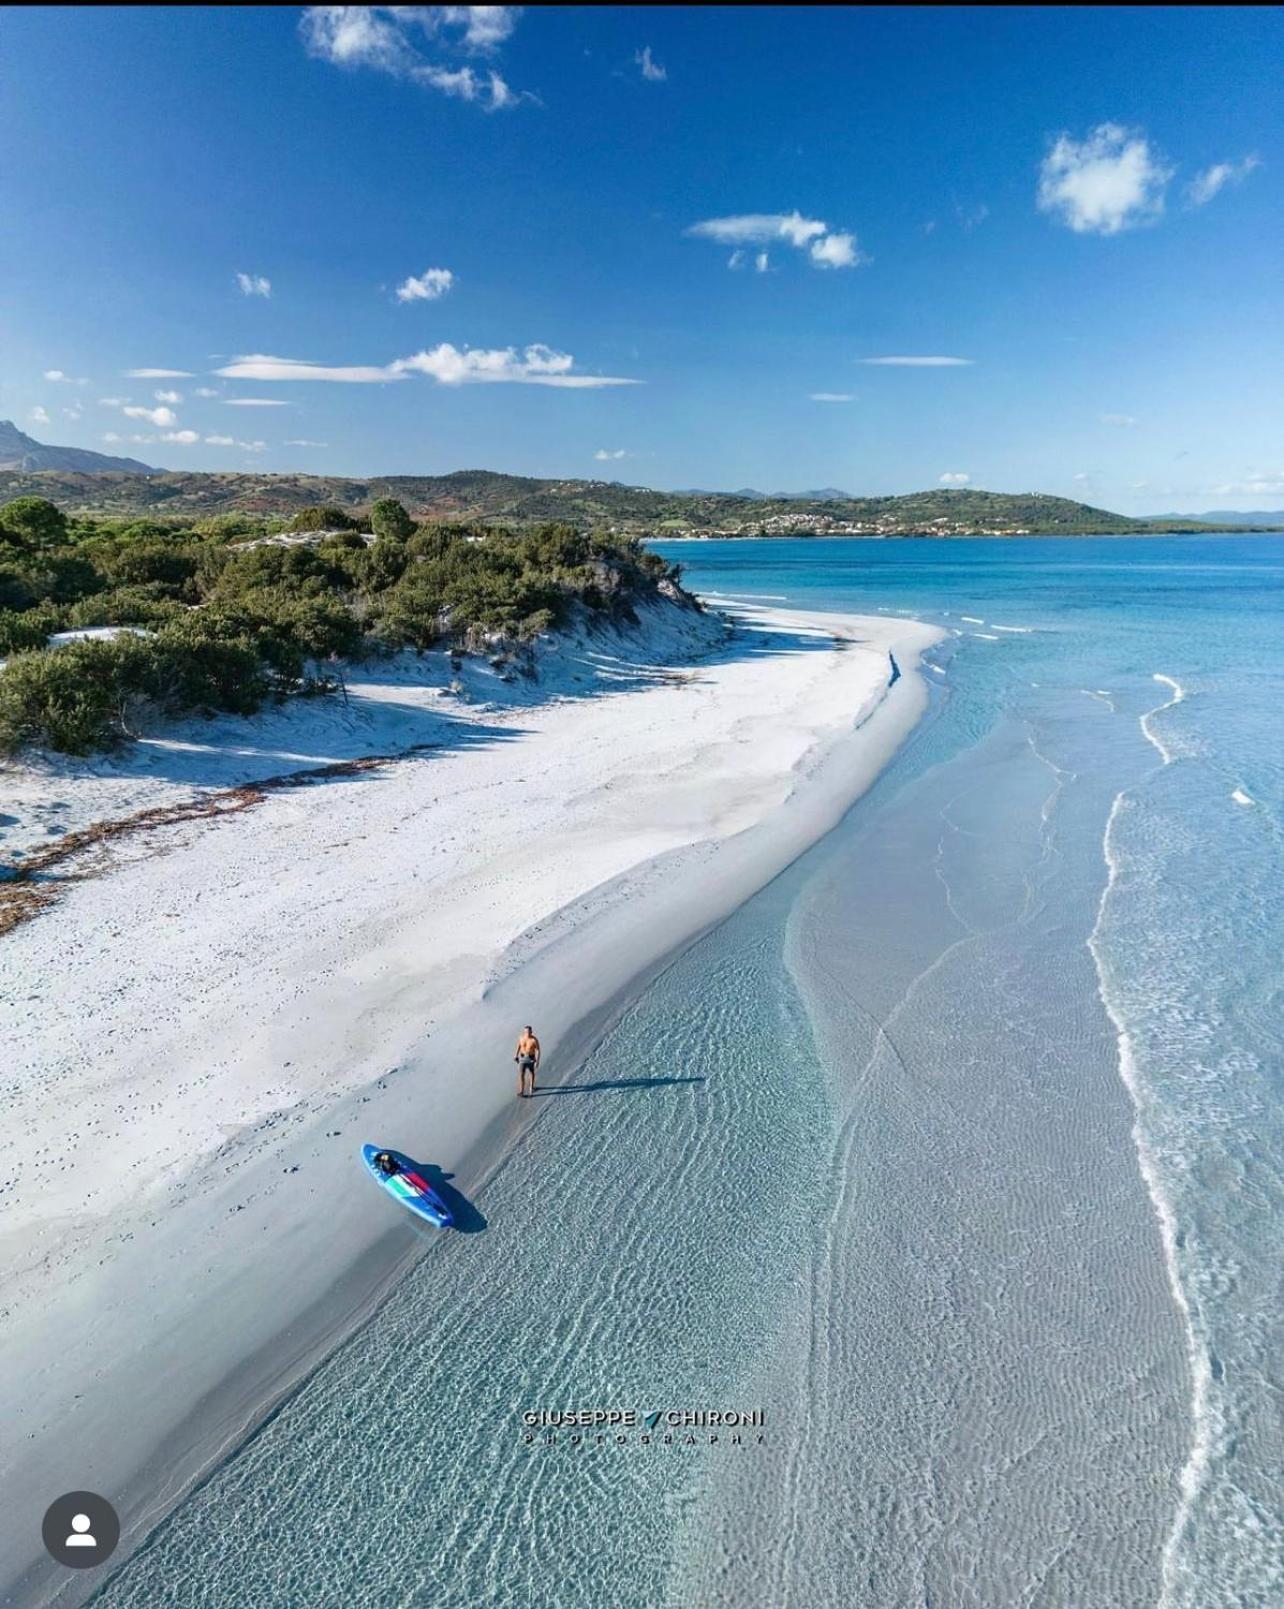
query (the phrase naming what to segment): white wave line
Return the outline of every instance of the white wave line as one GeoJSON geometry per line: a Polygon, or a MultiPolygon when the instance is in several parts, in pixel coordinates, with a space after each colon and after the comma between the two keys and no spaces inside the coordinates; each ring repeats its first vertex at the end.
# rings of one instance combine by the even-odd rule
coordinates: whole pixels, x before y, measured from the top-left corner
{"type": "Polygon", "coordinates": [[[1172,752],[1157,735],[1150,724],[1154,716],[1182,702],[1186,696],[1185,691],[1181,684],[1173,678],[1161,673],[1154,673],[1153,679],[1166,685],[1173,690],[1173,696],[1165,703],[1149,711],[1140,718],[1140,725],[1143,733],[1159,753],[1164,765],[1168,765],[1174,757],[1172,752]]]}
{"type": "Polygon", "coordinates": [[[1088,945],[1097,971],[1099,997],[1116,1033],[1119,1073],[1134,1106],[1133,1136],[1141,1173],[1158,1220],[1169,1286],[1185,1327],[1191,1382],[1191,1444],[1179,1478],[1180,1495],[1172,1527],[1161,1554],[1161,1589],[1157,1609],[1166,1609],[1173,1604],[1178,1552],[1190,1523],[1194,1504],[1206,1476],[1214,1443],[1209,1401],[1212,1376],[1210,1357],[1197,1338],[1190,1302],[1181,1281],[1177,1245],[1177,1222],[1175,1212],[1163,1187],[1154,1155],[1143,1130],[1142,1115],[1146,1100],[1130,1034],[1110,997],[1099,941],[1105,912],[1118,876],[1118,862],[1111,845],[1114,826],[1127,792],[1121,789],[1112,803],[1103,835],[1103,855],[1108,871],[1088,945]]]}
{"type": "Polygon", "coordinates": [[[983,625],[987,623],[981,618],[961,615],[960,618],[967,623],[983,625]]]}
{"type": "Polygon", "coordinates": [[[1021,634],[1030,634],[1034,632],[1035,628],[1022,626],[1011,626],[992,623],[992,627],[993,631],[1021,634]]]}

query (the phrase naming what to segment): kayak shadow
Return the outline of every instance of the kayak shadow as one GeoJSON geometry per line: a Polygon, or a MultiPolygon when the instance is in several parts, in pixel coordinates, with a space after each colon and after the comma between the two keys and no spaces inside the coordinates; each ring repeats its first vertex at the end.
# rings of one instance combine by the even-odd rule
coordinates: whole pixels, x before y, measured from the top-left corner
{"type": "Polygon", "coordinates": [[[644,1079],[605,1080],[537,1088],[533,1093],[534,1098],[580,1093],[638,1090],[667,1086],[700,1084],[706,1081],[703,1076],[663,1077],[644,1079]]]}
{"type": "Polygon", "coordinates": [[[482,1212],[460,1191],[449,1182],[455,1174],[445,1171],[437,1165],[415,1161],[414,1166],[450,1211],[453,1221],[451,1227],[457,1232],[467,1234],[483,1232],[488,1228],[488,1221],[482,1212]]]}

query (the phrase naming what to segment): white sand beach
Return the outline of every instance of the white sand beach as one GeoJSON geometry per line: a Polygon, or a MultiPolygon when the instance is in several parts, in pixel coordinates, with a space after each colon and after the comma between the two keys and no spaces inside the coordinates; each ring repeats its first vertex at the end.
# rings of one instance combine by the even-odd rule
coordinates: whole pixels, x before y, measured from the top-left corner
{"type": "Polygon", "coordinates": [[[916,659],[941,634],[910,620],[740,607],[732,635],[719,617],[664,605],[632,633],[562,642],[543,653],[540,680],[502,680],[486,663],[409,658],[353,676],[345,700],[299,701],[253,720],[193,723],[144,740],[122,757],[0,772],[0,814],[6,862],[87,825],[366,755],[402,755],[391,764],[268,793],[249,808],[114,838],[75,860],[51,907],[0,938],[4,1123],[0,1144],[0,1253],[3,1257],[0,1504],[8,1515],[0,1559],[3,1601],[75,1603],[88,1590],[39,1554],[39,1518],[51,1494],[87,1487],[110,1497],[123,1517],[122,1553],[295,1379],[358,1321],[434,1233],[403,1220],[357,1166],[362,1141],[389,1142],[449,1171],[466,1197],[521,1134],[529,1108],[515,1100],[511,1044],[525,1021],[536,1025],[550,1081],[564,1077],[633,990],[684,945],[734,909],[837,821],[911,729],[927,698],[916,659]]]}

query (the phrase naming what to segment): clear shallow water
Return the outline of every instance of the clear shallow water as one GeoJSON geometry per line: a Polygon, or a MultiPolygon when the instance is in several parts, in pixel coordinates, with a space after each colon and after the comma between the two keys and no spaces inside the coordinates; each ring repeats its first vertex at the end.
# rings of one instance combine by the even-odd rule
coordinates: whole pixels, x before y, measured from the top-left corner
{"type": "Polygon", "coordinates": [[[902,610],[949,626],[934,712],[838,832],[674,965],[636,1004],[562,1094],[545,1097],[521,1144],[476,1192],[487,1232],[439,1239],[379,1315],[193,1496],[99,1594],[107,1604],[923,1604],[1263,1605],[1281,1599],[1280,1232],[1284,1214],[1284,1096],[1279,1013],[1283,541],[1251,538],[934,543],[744,543],[673,547],[701,591],[778,596],[803,607],[902,610]],[[542,1445],[523,1441],[526,1408],[765,1408],[765,1440],[542,1445]]]}

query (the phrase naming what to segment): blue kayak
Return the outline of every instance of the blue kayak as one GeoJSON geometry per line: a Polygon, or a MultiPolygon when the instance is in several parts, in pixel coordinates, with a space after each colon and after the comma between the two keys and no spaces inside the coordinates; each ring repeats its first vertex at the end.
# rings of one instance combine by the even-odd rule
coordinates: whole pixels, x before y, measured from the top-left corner
{"type": "Polygon", "coordinates": [[[390,1148],[367,1144],[362,1147],[362,1158],[369,1172],[386,1191],[413,1212],[439,1227],[449,1227],[454,1223],[450,1210],[410,1158],[390,1148]],[[384,1151],[399,1163],[399,1171],[387,1176],[375,1165],[375,1157],[384,1151]]]}

